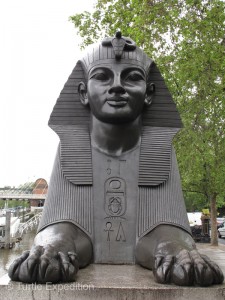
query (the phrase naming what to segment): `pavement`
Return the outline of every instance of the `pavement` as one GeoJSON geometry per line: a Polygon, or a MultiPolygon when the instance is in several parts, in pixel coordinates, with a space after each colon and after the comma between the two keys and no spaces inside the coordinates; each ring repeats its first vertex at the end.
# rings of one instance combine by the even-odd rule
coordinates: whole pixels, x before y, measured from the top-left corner
{"type": "Polygon", "coordinates": [[[220,246],[211,246],[210,244],[206,243],[196,243],[198,249],[201,254],[205,254],[206,255],[212,260],[219,265],[219,266],[223,272],[225,278],[225,245],[221,244],[218,245],[220,246]]]}
{"type": "MultiPolygon", "coordinates": [[[[7,274],[0,278],[0,290],[1,300],[32,300],[44,300],[48,299],[61,300],[79,299],[84,300],[102,299],[113,300],[178,300],[225,300],[225,283],[208,287],[181,287],[173,285],[164,285],[155,283],[152,272],[137,265],[101,265],[93,264],[79,271],[75,282],[67,284],[47,284],[43,285],[37,284],[23,284],[19,282],[11,282],[7,274]]],[[[197,243],[197,247],[200,253],[206,255],[219,265],[225,276],[225,245],[221,244],[217,247],[202,243],[197,243]]]]}

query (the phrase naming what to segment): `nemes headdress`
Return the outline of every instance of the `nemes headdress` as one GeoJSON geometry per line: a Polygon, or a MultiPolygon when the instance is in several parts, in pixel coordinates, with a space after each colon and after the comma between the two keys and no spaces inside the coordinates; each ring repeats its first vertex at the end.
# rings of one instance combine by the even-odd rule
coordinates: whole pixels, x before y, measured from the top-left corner
{"type": "MultiPolygon", "coordinates": [[[[162,76],[153,60],[150,58],[129,38],[122,36],[120,32],[117,32],[115,37],[104,38],[100,44],[91,46],[81,59],[77,63],[64,86],[54,107],[49,120],[49,126],[59,135],[61,143],[61,163],[63,172],[67,179],[74,183],[80,185],[92,185],[91,151],[89,130],[90,118],[90,108],[81,104],[78,92],[78,86],[81,81],[86,82],[88,73],[94,66],[112,62],[115,63],[126,63],[140,66],[145,72],[150,81],[155,84],[155,93],[153,99],[152,104],[144,109],[142,117],[143,134],[142,135],[142,146],[150,151],[141,152],[143,157],[143,164],[146,168],[146,155],[151,156],[153,166],[157,159],[154,155],[154,143],[157,148],[162,148],[166,156],[169,151],[164,143],[171,144],[172,138],[182,125],[180,117],[175,104],[162,76]],[[158,135],[152,132],[158,132],[158,135]],[[90,164],[90,168],[86,167],[90,164]]],[[[139,182],[142,185],[157,185],[161,182],[163,182],[162,177],[158,178],[157,171],[152,173],[150,177],[140,171],[139,182]]],[[[170,167],[170,159],[162,168],[167,169],[163,178],[168,178],[170,167]]],[[[140,156],[140,170],[141,169],[142,160],[140,156]]],[[[160,158],[161,153],[157,150],[160,158]]],[[[163,164],[163,158],[160,163],[163,164]]]]}
{"type": "Polygon", "coordinates": [[[95,66],[104,64],[107,60],[107,64],[108,63],[112,62],[113,64],[118,63],[127,63],[131,65],[138,65],[148,73],[149,68],[153,61],[139,48],[136,45],[134,41],[126,37],[122,37],[120,32],[117,32],[115,37],[103,39],[101,43],[97,45],[91,47],[86,53],[82,59],[82,62],[87,73],[95,66]]]}

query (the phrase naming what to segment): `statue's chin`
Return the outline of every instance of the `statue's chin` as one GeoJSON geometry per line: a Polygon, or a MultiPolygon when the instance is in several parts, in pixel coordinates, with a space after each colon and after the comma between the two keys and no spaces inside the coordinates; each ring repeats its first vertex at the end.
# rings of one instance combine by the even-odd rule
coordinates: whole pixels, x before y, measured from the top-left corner
{"type": "Polygon", "coordinates": [[[94,115],[97,120],[103,123],[115,125],[120,125],[133,123],[138,117],[135,113],[135,115],[131,115],[118,113],[119,114],[108,114],[107,117],[105,116],[94,115]]]}

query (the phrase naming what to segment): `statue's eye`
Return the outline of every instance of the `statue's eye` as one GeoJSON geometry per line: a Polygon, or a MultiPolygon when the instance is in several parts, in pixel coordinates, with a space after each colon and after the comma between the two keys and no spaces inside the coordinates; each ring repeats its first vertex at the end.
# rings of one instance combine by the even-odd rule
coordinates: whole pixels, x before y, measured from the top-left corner
{"type": "Polygon", "coordinates": [[[107,74],[102,72],[99,72],[94,74],[89,78],[92,79],[99,80],[100,81],[104,81],[108,80],[108,78],[107,74]]]}
{"type": "Polygon", "coordinates": [[[133,81],[137,81],[144,80],[143,76],[139,73],[135,72],[133,72],[129,73],[126,77],[126,80],[133,81]]]}

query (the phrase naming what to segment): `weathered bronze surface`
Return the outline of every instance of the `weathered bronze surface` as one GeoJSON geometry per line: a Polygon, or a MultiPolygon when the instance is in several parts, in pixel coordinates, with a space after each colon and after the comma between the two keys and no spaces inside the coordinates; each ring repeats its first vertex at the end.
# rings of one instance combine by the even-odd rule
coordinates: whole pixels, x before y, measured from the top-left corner
{"type": "Polygon", "coordinates": [[[49,122],[50,127],[59,135],[60,143],[56,157],[42,219],[32,249],[26,252],[11,265],[9,275],[12,280],[27,282],[44,282],[74,281],[77,270],[91,263],[126,264],[137,263],[153,271],[156,281],[163,283],[174,283],[178,285],[195,285],[206,286],[223,282],[223,275],[219,267],[206,257],[199,254],[191,235],[183,198],[175,154],[172,147],[172,140],[182,124],[174,102],[156,65],[132,40],[117,33],[115,37],[105,39],[98,45],[89,50],[77,64],[65,85],[52,112],[49,122]]]}

